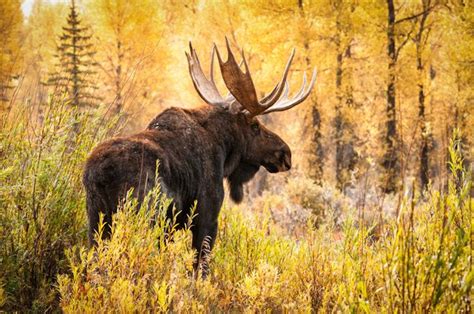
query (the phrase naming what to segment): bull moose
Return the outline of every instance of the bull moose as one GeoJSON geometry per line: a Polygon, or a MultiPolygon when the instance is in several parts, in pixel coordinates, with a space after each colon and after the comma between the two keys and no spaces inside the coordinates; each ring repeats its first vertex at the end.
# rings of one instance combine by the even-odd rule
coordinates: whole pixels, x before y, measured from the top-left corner
{"type": "Polygon", "coordinates": [[[224,178],[228,183],[231,199],[238,203],[243,199],[243,184],[251,180],[261,166],[271,173],[287,171],[291,168],[291,152],[289,146],[277,135],[266,128],[257,120],[257,116],[290,109],[306,99],[314,86],[316,75],[315,69],[308,87],[305,72],[301,89],[293,98],[288,98],[289,89],[287,81],[289,70],[295,51],[290,56],[281,79],[270,93],[259,101],[243,51],[242,64],[238,65],[226,38],[228,57],[224,63],[215,44],[212,49],[209,79],[205,76],[195,50],[190,42],[190,51],[186,53],[191,78],[197,92],[207,105],[196,109],[168,108],[151,121],[146,130],[130,136],[113,138],[98,145],[91,153],[86,163],[83,178],[85,188],[89,230],[89,240],[92,246],[99,221],[99,212],[104,214],[104,238],[109,237],[113,214],[117,211],[119,202],[132,187],[139,203],[155,183],[155,171],[159,160],[159,181],[163,192],[173,199],[174,206],[179,213],[177,217],[178,226],[184,226],[193,205],[197,200],[195,216],[192,222],[192,246],[200,255],[204,239],[208,238],[208,244],[212,249],[217,233],[218,216],[224,197],[224,178]],[[230,93],[224,99],[215,85],[213,66],[216,53],[224,83],[230,93]],[[241,68],[243,62],[245,73],[241,68]]]}

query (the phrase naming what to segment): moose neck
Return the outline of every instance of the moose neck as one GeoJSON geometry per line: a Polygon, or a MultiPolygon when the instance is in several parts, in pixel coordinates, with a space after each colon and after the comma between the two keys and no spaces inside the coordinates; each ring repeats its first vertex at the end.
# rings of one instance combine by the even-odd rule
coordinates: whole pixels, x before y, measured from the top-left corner
{"type": "Polygon", "coordinates": [[[212,136],[216,145],[220,148],[223,153],[223,176],[228,180],[230,191],[230,195],[233,201],[240,203],[244,197],[243,185],[252,179],[257,172],[260,166],[247,163],[244,158],[247,152],[247,145],[244,135],[237,119],[242,118],[233,114],[226,110],[221,108],[216,108],[208,111],[208,114],[201,124],[207,129],[212,136]]]}
{"type": "Polygon", "coordinates": [[[238,167],[242,160],[247,148],[243,135],[236,120],[238,118],[226,109],[218,107],[207,108],[205,110],[197,109],[198,118],[201,124],[210,134],[216,147],[221,150],[222,154],[223,170],[224,177],[229,177],[238,167]]]}

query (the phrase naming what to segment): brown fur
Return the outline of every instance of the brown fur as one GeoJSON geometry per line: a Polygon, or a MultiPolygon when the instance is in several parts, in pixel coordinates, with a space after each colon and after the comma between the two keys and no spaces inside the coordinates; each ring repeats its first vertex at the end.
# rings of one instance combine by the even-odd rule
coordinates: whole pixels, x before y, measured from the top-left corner
{"type": "Polygon", "coordinates": [[[94,235],[98,228],[99,212],[104,213],[106,223],[104,237],[109,237],[112,217],[120,200],[130,188],[134,188],[135,195],[141,202],[144,196],[155,184],[156,162],[160,162],[159,177],[163,190],[173,199],[177,210],[181,211],[177,221],[182,227],[193,204],[197,200],[196,217],[193,222],[193,247],[200,252],[204,238],[209,237],[212,248],[217,232],[217,220],[224,196],[223,182],[226,177],[229,184],[231,198],[238,203],[243,199],[243,184],[249,181],[262,165],[271,173],[289,170],[291,166],[291,153],[287,144],[279,137],[260,124],[256,118],[248,118],[244,113],[219,106],[208,106],[203,108],[188,110],[176,108],[167,109],[155,118],[144,131],[127,137],[114,138],[100,144],[93,150],[86,163],[83,180],[87,196],[87,208],[89,223],[89,238],[92,245],[94,241],[94,235]]]}

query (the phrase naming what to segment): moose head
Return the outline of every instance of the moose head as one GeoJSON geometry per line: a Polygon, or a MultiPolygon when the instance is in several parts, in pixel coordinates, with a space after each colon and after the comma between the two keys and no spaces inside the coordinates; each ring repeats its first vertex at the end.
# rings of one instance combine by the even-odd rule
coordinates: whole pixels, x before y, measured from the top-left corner
{"type": "Polygon", "coordinates": [[[315,83],[316,75],[316,70],[314,70],[310,84],[307,88],[306,71],[303,75],[303,82],[300,89],[293,98],[289,99],[289,84],[287,80],[290,67],[294,57],[295,52],[294,48],[285,67],[282,78],[268,95],[259,100],[256,91],[243,50],[242,54],[242,63],[238,64],[232,52],[228,39],[226,37],[226,43],[228,59],[224,62],[215,44],[212,49],[209,78],[205,76],[196,52],[191,43],[189,43],[190,52],[186,54],[188,61],[190,74],[195,88],[199,95],[208,105],[224,107],[231,114],[238,125],[244,139],[242,147],[243,154],[240,166],[235,174],[228,177],[231,185],[231,196],[236,201],[240,201],[243,197],[241,183],[250,179],[261,165],[271,173],[286,171],[291,168],[291,151],[287,144],[277,135],[266,128],[258,121],[257,116],[287,110],[303,102],[309,95],[315,83]],[[214,80],[214,62],[216,53],[224,82],[230,93],[225,98],[220,94],[214,80]],[[244,64],[245,72],[241,69],[244,64]]]}

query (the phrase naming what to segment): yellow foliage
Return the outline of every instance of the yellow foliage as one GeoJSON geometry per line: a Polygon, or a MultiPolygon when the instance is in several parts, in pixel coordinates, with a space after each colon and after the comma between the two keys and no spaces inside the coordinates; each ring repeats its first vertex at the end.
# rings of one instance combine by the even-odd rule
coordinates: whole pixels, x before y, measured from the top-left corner
{"type": "MultiPolygon", "coordinates": [[[[104,130],[96,134],[98,118],[81,115],[81,128],[76,141],[72,144],[68,137],[76,122],[73,110],[58,102],[51,102],[43,122],[32,128],[27,117],[20,114],[26,107],[16,108],[12,115],[16,120],[3,120],[2,147],[10,147],[2,161],[0,200],[5,205],[0,213],[1,293],[5,309],[40,310],[61,308],[64,312],[147,312],[272,311],[305,312],[314,310],[344,312],[393,312],[405,310],[416,312],[426,311],[457,312],[467,309],[471,300],[474,275],[471,265],[472,221],[473,200],[468,196],[473,186],[468,173],[464,171],[458,142],[452,143],[450,153],[452,171],[459,179],[450,181],[449,193],[432,192],[425,200],[414,196],[405,199],[398,217],[386,216],[369,223],[349,208],[340,226],[323,219],[317,229],[311,217],[307,219],[305,231],[292,235],[278,230],[278,224],[270,214],[273,209],[288,206],[298,207],[300,202],[309,207],[327,202],[327,210],[343,196],[325,199],[324,193],[331,190],[317,188],[309,179],[293,178],[280,187],[285,193],[262,195],[260,214],[249,213],[247,204],[237,207],[225,206],[219,218],[219,232],[210,262],[210,276],[205,280],[192,278],[194,253],[191,248],[189,227],[177,232],[164,216],[170,201],[158,198],[159,186],[148,195],[160,214],[151,221],[155,213],[145,206],[136,211],[136,201],[130,198],[114,217],[112,237],[91,249],[85,247],[85,227],[84,196],[79,192],[81,169],[78,165],[96,141],[104,136],[104,130]],[[40,130],[41,138],[35,135],[40,130]]],[[[366,208],[371,211],[381,215],[379,208],[366,208]]]]}
{"type": "Polygon", "coordinates": [[[21,4],[21,0],[5,0],[0,2],[0,104],[4,105],[3,102],[8,101],[7,90],[11,88],[13,76],[18,74],[21,68],[22,55],[20,54],[22,38],[22,30],[23,16],[20,8],[21,4]]]}
{"type": "MultiPolygon", "coordinates": [[[[35,1],[31,14],[23,21],[19,0],[0,0],[0,99],[5,85],[15,85],[11,78],[20,74],[12,109],[1,118],[0,155],[0,304],[1,310],[44,312],[61,308],[66,312],[241,312],[245,311],[308,312],[316,310],[332,312],[469,312],[472,305],[472,218],[471,179],[462,164],[473,160],[474,116],[473,26],[474,12],[471,1],[443,3],[437,1],[429,17],[430,34],[421,53],[424,71],[418,69],[413,35],[419,28],[420,1],[396,2],[397,19],[409,18],[396,24],[396,44],[400,49],[396,69],[396,125],[404,180],[417,175],[420,137],[431,135],[430,160],[433,188],[420,197],[415,193],[386,196],[377,192],[380,158],[386,150],[381,141],[386,130],[387,76],[387,8],[370,0],[175,1],[91,0],[77,2],[82,18],[94,31],[93,40],[101,77],[96,91],[104,98],[100,111],[77,117],[63,100],[47,101],[48,88],[41,85],[54,67],[57,41],[66,17],[67,4],[35,1]],[[81,176],[82,165],[90,148],[103,138],[118,133],[108,107],[121,106],[132,130],[143,129],[149,120],[167,106],[193,107],[205,105],[194,90],[183,51],[191,39],[206,70],[213,41],[221,48],[227,35],[234,51],[244,48],[259,96],[269,92],[279,80],[291,48],[298,48],[290,77],[291,90],[302,82],[302,72],[318,67],[317,86],[309,99],[294,110],[262,118],[287,141],[293,152],[293,171],[267,180],[266,193],[239,206],[225,205],[219,220],[219,234],[212,255],[210,277],[206,280],[193,280],[192,272],[193,252],[190,248],[189,230],[174,232],[172,242],[168,237],[170,226],[162,222],[150,227],[147,211],[134,212],[132,201],[116,215],[112,239],[91,250],[85,247],[86,224],[81,176]],[[352,141],[359,158],[357,166],[346,174],[349,188],[342,192],[335,189],[335,119],[339,113],[346,128],[340,139],[345,142],[352,141]],[[425,134],[420,133],[418,84],[423,81],[426,93],[425,134]],[[447,150],[452,128],[462,129],[463,152],[447,150]],[[446,166],[448,157],[452,159],[453,174],[464,179],[452,180],[446,166]],[[73,142],[69,137],[79,118],[80,130],[73,142]],[[312,174],[320,166],[322,178],[312,174]],[[320,164],[311,156],[321,153],[320,164]]],[[[225,96],[226,90],[220,76],[216,75],[217,85],[225,96]]]]}
{"type": "Polygon", "coordinates": [[[6,302],[6,294],[4,289],[2,285],[0,285],[0,307],[2,307],[6,302]]]}
{"type": "Polygon", "coordinates": [[[109,311],[171,311],[175,312],[244,311],[275,311],[306,312],[316,309],[327,311],[374,312],[410,309],[416,312],[424,310],[455,311],[466,307],[473,282],[473,274],[469,264],[469,235],[465,233],[471,222],[460,222],[462,227],[454,227],[458,211],[471,207],[473,202],[467,199],[458,204],[454,195],[446,197],[434,192],[431,201],[414,208],[409,204],[405,205],[398,221],[391,221],[383,226],[384,231],[379,239],[373,239],[372,227],[360,225],[357,229],[352,221],[347,220],[340,236],[335,238],[335,230],[325,224],[319,229],[310,228],[304,237],[293,239],[273,234],[270,221],[243,216],[237,208],[225,208],[220,219],[220,231],[211,262],[211,274],[207,280],[193,279],[192,266],[193,253],[189,249],[188,230],[173,233],[173,241],[162,241],[170,225],[150,226],[147,222],[148,215],[142,209],[136,215],[128,204],[117,216],[111,241],[99,242],[96,249],[75,248],[69,252],[72,275],[61,275],[58,280],[62,309],[66,312],[95,312],[101,309],[109,311]],[[442,238],[432,237],[439,233],[442,238]]]}

